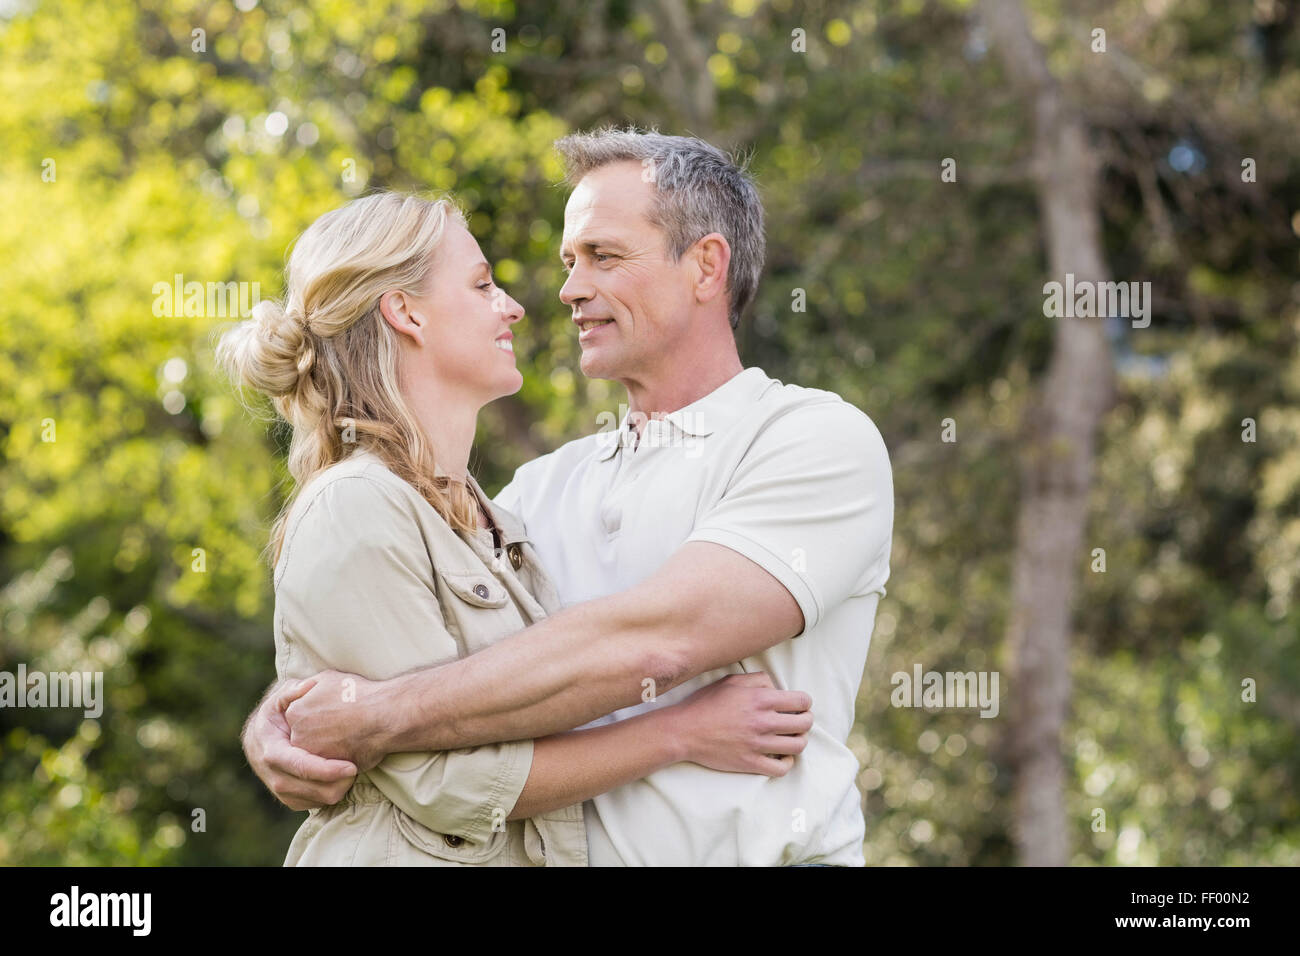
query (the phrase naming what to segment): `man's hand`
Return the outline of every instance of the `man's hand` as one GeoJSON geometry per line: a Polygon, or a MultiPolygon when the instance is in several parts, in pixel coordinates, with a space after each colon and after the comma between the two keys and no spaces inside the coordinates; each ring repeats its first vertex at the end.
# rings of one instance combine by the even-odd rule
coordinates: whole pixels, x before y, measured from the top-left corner
{"type": "Polygon", "coordinates": [[[371,769],[387,755],[379,733],[373,731],[371,717],[381,711],[377,693],[383,684],[356,675],[324,670],[310,679],[312,685],[286,705],[284,712],[290,742],[294,747],[329,758],[350,762],[360,771],[371,769]]]}
{"type": "Polygon", "coordinates": [[[347,760],[327,759],[293,745],[284,709],[315,686],[316,677],[301,682],[289,681],[275,687],[249,719],[243,735],[244,752],[255,773],[279,801],[294,810],[308,810],[337,803],[349,790],[358,772],[357,766],[347,760]]]}

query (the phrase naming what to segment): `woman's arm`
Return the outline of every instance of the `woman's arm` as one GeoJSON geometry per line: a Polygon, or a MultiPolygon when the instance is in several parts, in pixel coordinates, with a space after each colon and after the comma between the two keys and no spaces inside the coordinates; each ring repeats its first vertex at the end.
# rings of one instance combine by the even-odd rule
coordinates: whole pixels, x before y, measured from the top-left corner
{"type": "Polygon", "coordinates": [[[580,802],[619,786],[642,778],[661,768],[687,759],[685,742],[676,732],[674,707],[667,707],[604,726],[559,734],[535,740],[532,765],[525,786],[507,820],[531,817],[580,802]]]}
{"type": "Polygon", "coordinates": [[[692,761],[719,770],[784,775],[807,743],[805,734],[813,724],[811,712],[791,712],[794,695],[774,689],[766,673],[733,674],[698,691],[681,702],[603,726],[535,739],[532,765],[526,783],[507,819],[528,818],[585,800],[679,762],[692,761]]]}

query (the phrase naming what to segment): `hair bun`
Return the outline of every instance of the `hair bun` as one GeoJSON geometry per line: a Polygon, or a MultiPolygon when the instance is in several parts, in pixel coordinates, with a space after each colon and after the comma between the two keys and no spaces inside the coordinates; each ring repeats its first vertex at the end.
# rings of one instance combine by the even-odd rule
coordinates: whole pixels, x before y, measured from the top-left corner
{"type": "Polygon", "coordinates": [[[315,349],[310,340],[310,336],[304,326],[304,331],[298,352],[297,371],[300,376],[305,376],[310,374],[315,362],[315,349]]]}
{"type": "Polygon", "coordinates": [[[261,300],[252,307],[251,315],[257,326],[258,331],[268,342],[290,347],[295,351],[298,343],[303,336],[304,324],[300,313],[295,310],[290,313],[276,300],[261,300]]]}
{"type": "Polygon", "coordinates": [[[221,360],[243,384],[273,396],[287,396],[297,392],[300,377],[309,373],[314,362],[315,350],[310,342],[310,333],[303,314],[293,307],[287,312],[282,304],[274,300],[261,300],[253,306],[250,318],[222,340],[221,360]]]}
{"type": "Polygon", "coordinates": [[[314,364],[316,350],[313,344],[311,332],[305,316],[296,307],[290,306],[288,310],[273,300],[265,300],[257,304],[266,308],[253,307],[253,315],[259,323],[259,332],[274,346],[285,353],[287,359],[291,353],[294,366],[298,375],[308,375],[314,364]]]}

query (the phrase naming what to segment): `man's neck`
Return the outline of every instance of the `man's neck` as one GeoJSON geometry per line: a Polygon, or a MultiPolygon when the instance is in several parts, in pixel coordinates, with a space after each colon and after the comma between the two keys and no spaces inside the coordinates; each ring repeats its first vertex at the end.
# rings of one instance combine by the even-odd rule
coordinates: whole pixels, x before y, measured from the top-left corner
{"type": "Polygon", "coordinates": [[[681,365],[674,369],[672,374],[663,378],[622,381],[627,390],[630,416],[639,435],[643,424],[650,419],[657,418],[685,407],[708,395],[743,371],[739,356],[734,351],[722,361],[713,360],[703,365],[681,365]]]}

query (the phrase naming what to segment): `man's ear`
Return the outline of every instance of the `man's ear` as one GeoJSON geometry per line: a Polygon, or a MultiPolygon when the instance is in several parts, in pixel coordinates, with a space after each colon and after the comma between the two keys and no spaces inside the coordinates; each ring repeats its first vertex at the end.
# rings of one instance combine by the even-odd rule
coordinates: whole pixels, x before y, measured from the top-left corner
{"type": "Polygon", "coordinates": [[[418,346],[424,346],[424,318],[412,309],[413,302],[407,294],[399,289],[384,293],[380,298],[379,303],[381,314],[391,327],[399,333],[408,337],[418,346]]]}
{"type": "Polygon", "coordinates": [[[698,302],[706,303],[725,293],[731,252],[728,242],[721,234],[715,232],[705,236],[696,242],[691,251],[697,270],[694,282],[694,293],[698,302]]]}

